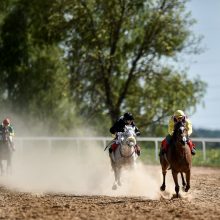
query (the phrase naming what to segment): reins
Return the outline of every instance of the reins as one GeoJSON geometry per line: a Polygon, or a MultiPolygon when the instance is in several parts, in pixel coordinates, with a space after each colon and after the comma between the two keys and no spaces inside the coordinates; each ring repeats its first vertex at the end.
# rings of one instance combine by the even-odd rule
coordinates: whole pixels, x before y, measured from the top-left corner
{"type": "MultiPolygon", "coordinates": [[[[178,133],[178,129],[180,129],[180,126],[175,132],[175,134],[173,135],[173,139],[172,143],[173,142],[172,144],[174,145],[175,152],[180,155],[181,158],[183,159],[186,155],[186,150],[185,152],[187,145],[186,141],[184,145],[182,138],[182,134],[178,133]],[[181,138],[179,137],[181,134],[181,138]],[[180,148],[181,146],[181,150],[180,148]]],[[[185,126],[182,127],[184,127],[183,132],[185,132],[185,126]]],[[[186,135],[185,136],[186,138],[186,135]]]]}

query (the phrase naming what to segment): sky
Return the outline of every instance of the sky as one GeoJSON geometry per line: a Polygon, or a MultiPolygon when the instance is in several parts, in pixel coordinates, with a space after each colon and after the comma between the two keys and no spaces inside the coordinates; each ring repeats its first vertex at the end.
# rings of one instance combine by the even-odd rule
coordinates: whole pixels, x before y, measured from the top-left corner
{"type": "Polygon", "coordinates": [[[220,129],[220,0],[191,0],[187,5],[192,14],[192,17],[196,19],[197,23],[193,27],[192,31],[196,34],[203,35],[203,39],[200,45],[206,50],[201,54],[189,58],[194,60],[190,62],[188,74],[189,78],[193,78],[196,76],[200,76],[201,80],[206,82],[208,85],[206,94],[203,100],[206,106],[198,105],[195,113],[189,117],[191,120],[194,128],[213,129],[211,130],[220,129]]]}

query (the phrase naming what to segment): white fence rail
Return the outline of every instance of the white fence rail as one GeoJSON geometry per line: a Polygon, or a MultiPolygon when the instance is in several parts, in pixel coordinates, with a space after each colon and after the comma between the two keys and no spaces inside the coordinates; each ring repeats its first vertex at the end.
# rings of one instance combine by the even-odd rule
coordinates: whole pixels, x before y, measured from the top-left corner
{"type": "MultiPolygon", "coordinates": [[[[23,146],[25,141],[47,141],[50,149],[52,148],[52,143],[55,141],[76,141],[77,145],[75,146],[79,147],[80,145],[80,141],[100,141],[103,145],[103,149],[105,148],[109,141],[113,140],[112,139],[111,137],[16,137],[15,140],[15,142],[20,142],[20,145],[23,146]]],[[[163,139],[162,137],[138,137],[138,142],[154,142],[155,148],[155,159],[158,160],[159,148],[160,144],[163,139]]],[[[192,138],[193,143],[194,142],[198,142],[202,143],[202,145],[203,159],[206,160],[206,143],[220,143],[220,138],[192,138]]]]}

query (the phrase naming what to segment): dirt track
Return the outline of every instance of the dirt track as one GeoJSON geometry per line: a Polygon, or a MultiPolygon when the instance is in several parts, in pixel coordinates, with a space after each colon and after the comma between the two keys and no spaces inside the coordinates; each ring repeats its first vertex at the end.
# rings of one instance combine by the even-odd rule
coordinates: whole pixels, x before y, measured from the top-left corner
{"type": "Polygon", "coordinates": [[[140,197],[119,197],[97,196],[79,196],[59,194],[37,194],[14,192],[9,190],[4,187],[0,187],[0,219],[155,219],[197,219],[195,220],[202,219],[208,220],[215,219],[220,219],[220,169],[202,168],[193,168],[193,174],[191,183],[190,196],[183,197],[179,199],[166,199],[162,197],[158,200],[151,200],[140,197]]]}

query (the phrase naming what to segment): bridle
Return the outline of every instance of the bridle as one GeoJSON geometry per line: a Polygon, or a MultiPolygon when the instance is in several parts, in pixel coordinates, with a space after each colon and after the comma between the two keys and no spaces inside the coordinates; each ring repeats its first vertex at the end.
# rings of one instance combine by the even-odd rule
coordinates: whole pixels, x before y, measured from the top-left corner
{"type": "Polygon", "coordinates": [[[175,125],[174,131],[174,135],[172,135],[176,138],[174,138],[175,142],[181,142],[182,144],[186,144],[187,135],[186,124],[183,122],[177,122],[175,125]]]}

